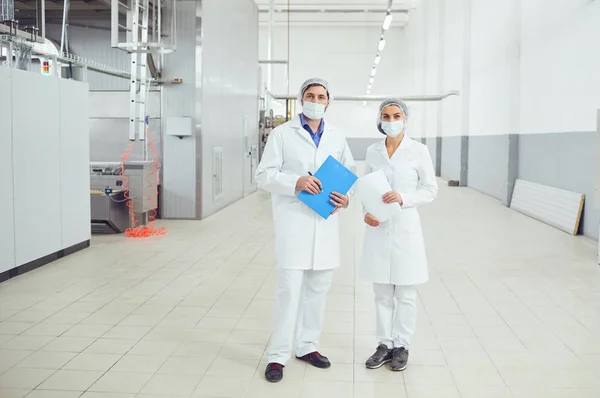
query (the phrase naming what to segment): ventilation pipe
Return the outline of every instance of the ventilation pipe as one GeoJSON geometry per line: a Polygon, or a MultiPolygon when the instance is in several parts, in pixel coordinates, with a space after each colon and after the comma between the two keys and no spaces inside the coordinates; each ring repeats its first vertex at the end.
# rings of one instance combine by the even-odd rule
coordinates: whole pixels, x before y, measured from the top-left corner
{"type": "Polygon", "coordinates": [[[14,0],[0,0],[0,22],[9,21],[15,20],[14,19],[14,0]]]}

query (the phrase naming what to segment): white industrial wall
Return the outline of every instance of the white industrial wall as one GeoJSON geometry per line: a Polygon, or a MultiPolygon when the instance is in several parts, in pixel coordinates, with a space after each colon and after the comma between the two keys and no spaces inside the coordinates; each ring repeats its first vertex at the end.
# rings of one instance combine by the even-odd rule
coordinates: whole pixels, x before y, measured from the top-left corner
{"type": "MultiPolygon", "coordinates": [[[[90,111],[90,161],[95,162],[118,162],[130,145],[129,136],[129,111],[130,91],[89,91],[90,111]]],[[[161,91],[152,89],[149,93],[146,105],[148,119],[148,135],[155,144],[154,150],[158,151],[159,159],[162,160],[161,113],[161,91]]],[[[144,146],[150,146],[150,139],[145,142],[137,141],[128,159],[134,161],[144,160],[144,146]]],[[[148,157],[154,156],[150,152],[148,157]]]]}
{"type": "Polygon", "coordinates": [[[0,131],[0,170],[3,187],[0,197],[0,208],[7,210],[7,218],[0,231],[0,273],[31,262],[89,240],[91,236],[90,227],[89,171],[88,84],[7,68],[0,68],[0,90],[3,94],[0,105],[0,119],[3,127],[0,131]]]}
{"type": "MultiPolygon", "coordinates": [[[[88,24],[88,27],[80,26],[70,26],[68,39],[69,43],[69,51],[74,54],[100,63],[115,68],[128,71],[130,68],[130,57],[126,52],[111,47],[111,32],[105,28],[99,28],[95,26],[108,26],[109,21],[82,20],[77,22],[81,24],[88,24]]],[[[98,73],[89,70],[87,81],[91,90],[129,90],[128,80],[98,73]]],[[[58,24],[46,24],[46,34],[48,38],[60,44],[62,31],[62,25],[58,24]]],[[[81,79],[81,71],[77,68],[73,68],[73,74],[76,79],[81,79]]],[[[122,32],[122,40],[125,41],[124,32],[122,32]]]]}
{"type": "MultiPolygon", "coordinates": [[[[437,103],[412,103],[408,134],[416,138],[424,137],[440,175],[447,179],[457,180],[508,204],[514,180],[517,176],[535,182],[584,193],[587,198],[581,230],[587,235],[597,237],[600,215],[593,205],[596,154],[595,150],[596,110],[600,108],[600,52],[595,51],[600,35],[600,2],[587,0],[510,0],[499,2],[483,0],[425,0],[410,15],[410,21],[405,29],[390,30],[372,94],[436,94],[458,89],[462,94],[437,103]]],[[[319,74],[331,80],[333,93],[364,94],[380,27],[292,27],[290,39],[290,90],[294,94],[303,78],[319,74]]],[[[327,119],[344,128],[356,158],[364,157],[364,147],[379,136],[374,127],[374,105],[334,103],[327,119]]],[[[285,59],[287,55],[287,28],[276,26],[274,59],[285,59]]],[[[283,67],[274,65],[274,92],[282,92],[283,67]]],[[[261,27],[261,59],[267,56],[267,27],[261,27]]]]}
{"type": "Polygon", "coordinates": [[[206,217],[240,199],[246,194],[256,190],[249,154],[250,146],[258,143],[258,109],[259,71],[258,60],[259,54],[258,9],[253,0],[230,0],[226,2],[218,0],[203,0],[202,5],[202,63],[200,67],[202,81],[195,82],[202,87],[201,98],[197,98],[197,104],[201,104],[202,111],[199,116],[201,124],[202,190],[201,199],[202,217],[206,217]],[[214,148],[221,148],[222,154],[221,175],[217,175],[219,167],[215,165],[214,148]],[[217,180],[222,183],[221,194],[217,194],[217,180]]]}
{"type": "Polygon", "coordinates": [[[165,78],[182,78],[184,83],[176,85],[165,85],[162,92],[163,146],[162,215],[166,218],[204,218],[240,199],[248,192],[256,190],[256,185],[250,181],[251,172],[250,159],[245,151],[246,135],[250,145],[258,142],[258,99],[259,79],[258,56],[258,10],[253,0],[233,0],[229,1],[207,0],[200,2],[190,0],[178,2],[177,51],[167,56],[165,62],[165,78]],[[182,139],[169,135],[165,123],[171,117],[191,117],[195,127],[193,135],[182,139]],[[222,149],[222,166],[220,174],[213,162],[213,148],[222,149]],[[216,181],[222,181],[222,195],[214,195],[216,181]]]}
{"type": "MultiPolygon", "coordinates": [[[[311,77],[320,77],[325,79],[331,84],[331,95],[365,95],[381,31],[380,26],[350,26],[346,27],[296,26],[292,25],[289,37],[289,59],[290,63],[289,80],[289,94],[296,95],[303,81],[311,77]]],[[[414,93],[408,74],[408,42],[401,29],[391,28],[386,35],[386,48],[384,49],[371,94],[376,95],[410,95],[414,93]]],[[[333,101],[327,113],[326,120],[341,128],[350,139],[377,139],[381,137],[375,126],[378,103],[369,102],[365,105],[361,102],[337,102],[333,101]]],[[[274,51],[272,57],[277,60],[286,60],[288,56],[288,32],[286,26],[279,25],[274,27],[273,38],[274,51]]],[[[275,94],[288,94],[287,90],[284,65],[273,65],[273,86],[271,91],[275,94]]],[[[268,49],[268,26],[260,26],[260,59],[267,59],[268,49]]],[[[280,114],[285,114],[285,104],[283,100],[278,108],[280,114]]],[[[267,77],[267,66],[263,64],[263,78],[266,83],[267,77]]]]}
{"type": "Polygon", "coordinates": [[[587,198],[581,230],[587,235],[597,237],[600,216],[593,204],[596,155],[595,150],[596,110],[600,108],[600,82],[597,72],[600,68],[600,53],[595,51],[600,33],[600,2],[584,0],[511,0],[500,2],[481,0],[458,0],[451,5],[441,0],[427,0],[411,16],[411,22],[406,31],[412,42],[412,58],[418,61],[411,66],[415,85],[431,86],[441,78],[435,67],[442,68],[442,91],[458,89],[462,95],[415,110],[425,122],[427,137],[441,137],[441,140],[426,140],[433,154],[441,147],[440,166],[442,178],[464,180],[472,187],[508,203],[512,192],[512,182],[516,177],[564,189],[585,193],[587,198]],[[427,56],[414,55],[422,44],[427,56]]]}

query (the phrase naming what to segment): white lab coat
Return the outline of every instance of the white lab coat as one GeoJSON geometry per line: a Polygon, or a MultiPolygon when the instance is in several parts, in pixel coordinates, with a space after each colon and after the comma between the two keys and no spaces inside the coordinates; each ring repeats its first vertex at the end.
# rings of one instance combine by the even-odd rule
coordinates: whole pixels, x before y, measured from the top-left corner
{"type": "Polygon", "coordinates": [[[390,160],[388,156],[384,140],[372,145],[367,149],[366,158],[365,174],[383,169],[392,189],[400,194],[403,199],[403,212],[395,218],[382,223],[377,227],[366,227],[360,275],[368,281],[381,284],[406,285],[415,285],[427,282],[429,278],[423,235],[419,216],[416,206],[430,202],[437,196],[438,187],[431,158],[427,147],[405,136],[390,160]]]}
{"type": "Polygon", "coordinates": [[[318,149],[315,145],[309,133],[302,127],[299,116],[292,120],[274,129],[269,136],[261,161],[256,170],[256,180],[259,188],[271,192],[275,233],[276,267],[280,269],[309,270],[326,270],[338,268],[340,264],[340,249],[339,212],[325,220],[299,200],[295,186],[300,176],[307,176],[309,171],[314,174],[328,156],[332,156],[354,172],[355,168],[354,160],[347,144],[345,136],[336,128],[326,121],[318,149]]]}

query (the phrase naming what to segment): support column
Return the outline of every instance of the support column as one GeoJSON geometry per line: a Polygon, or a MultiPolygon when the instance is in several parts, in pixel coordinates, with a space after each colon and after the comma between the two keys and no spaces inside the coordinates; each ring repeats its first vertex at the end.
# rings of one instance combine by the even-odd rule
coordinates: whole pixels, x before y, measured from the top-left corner
{"type": "MultiPolygon", "coordinates": [[[[438,15],[437,15],[439,23],[438,40],[438,85],[437,83],[438,92],[444,92],[445,57],[445,30],[446,24],[445,11],[446,13],[445,1],[437,1],[438,5],[438,15]]],[[[443,113],[444,101],[440,101],[437,106],[438,120],[436,139],[436,176],[441,178],[442,172],[442,159],[443,147],[444,125],[443,113]]]]}
{"type": "Polygon", "coordinates": [[[520,0],[511,0],[512,12],[510,27],[512,44],[509,48],[515,49],[511,57],[510,76],[510,129],[508,141],[507,197],[505,201],[506,206],[510,206],[515,184],[518,177],[518,160],[520,123],[520,89],[521,75],[520,71],[521,45],[521,7],[520,0]]]}
{"type": "Polygon", "coordinates": [[[472,0],[463,0],[463,14],[464,18],[463,23],[463,71],[461,97],[462,99],[462,116],[461,155],[460,176],[459,185],[464,187],[468,186],[469,143],[470,127],[470,108],[471,86],[471,4],[472,0]]]}

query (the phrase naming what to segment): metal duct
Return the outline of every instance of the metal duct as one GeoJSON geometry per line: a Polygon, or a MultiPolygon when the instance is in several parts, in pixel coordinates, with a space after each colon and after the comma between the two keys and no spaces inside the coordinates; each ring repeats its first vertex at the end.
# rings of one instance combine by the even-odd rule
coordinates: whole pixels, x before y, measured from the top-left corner
{"type": "Polygon", "coordinates": [[[12,21],[14,18],[14,0],[0,0],[0,22],[8,21],[12,21]]]}

